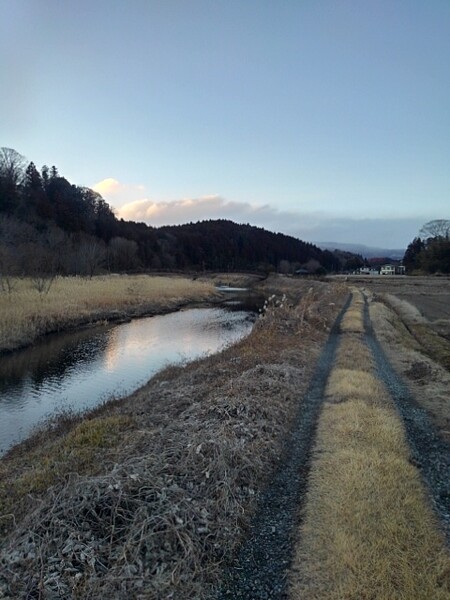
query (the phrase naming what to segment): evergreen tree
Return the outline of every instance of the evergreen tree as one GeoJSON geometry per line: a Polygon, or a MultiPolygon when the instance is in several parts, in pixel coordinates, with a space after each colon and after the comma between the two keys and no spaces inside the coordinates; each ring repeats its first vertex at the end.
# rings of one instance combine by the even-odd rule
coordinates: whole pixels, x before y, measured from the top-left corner
{"type": "Polygon", "coordinates": [[[424,242],[422,241],[420,237],[416,237],[408,246],[403,259],[403,263],[407,272],[411,272],[420,269],[420,258],[421,254],[424,250],[425,246],[424,242]]]}

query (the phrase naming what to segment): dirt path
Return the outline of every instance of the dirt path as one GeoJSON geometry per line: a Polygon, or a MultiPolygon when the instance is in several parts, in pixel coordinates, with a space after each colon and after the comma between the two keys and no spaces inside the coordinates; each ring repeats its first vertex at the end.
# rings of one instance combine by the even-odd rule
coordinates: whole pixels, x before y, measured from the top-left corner
{"type": "MultiPolygon", "coordinates": [[[[60,429],[43,431],[0,463],[0,596],[10,600],[23,597],[76,599],[159,600],[163,598],[259,600],[263,599],[318,600],[450,600],[450,561],[435,514],[439,514],[447,536],[450,497],[448,451],[391,366],[398,368],[383,334],[383,350],[375,336],[393,329],[387,307],[377,302],[368,305],[358,290],[343,309],[349,289],[320,282],[302,284],[288,278],[280,280],[279,299],[272,296],[251,336],[220,354],[183,367],[168,369],[126,400],[110,404],[80,421],[60,422],[60,429]],[[237,559],[224,577],[233,556],[237,559]]],[[[401,338],[394,353],[403,356],[405,347],[401,338]]]]}
{"type": "Polygon", "coordinates": [[[426,410],[419,406],[403,381],[397,374],[392,366],[375,335],[370,318],[368,304],[366,298],[364,315],[365,319],[365,339],[373,354],[376,364],[378,377],[385,384],[402,419],[411,453],[411,460],[419,469],[426,484],[435,509],[439,517],[450,547],[450,452],[449,447],[438,434],[426,410]]]}
{"type": "MultiPolygon", "coordinates": [[[[442,564],[446,564],[446,552],[440,541],[440,533],[434,529],[432,514],[427,505],[428,499],[439,518],[448,545],[450,545],[450,455],[448,446],[441,440],[425,410],[418,406],[402,379],[397,375],[376,337],[370,318],[367,297],[360,296],[359,316],[348,302],[337,319],[319,361],[311,386],[301,404],[294,429],[286,445],[286,458],[262,498],[248,538],[244,543],[233,568],[228,572],[218,600],[234,599],[251,600],[298,598],[341,598],[339,576],[325,576],[322,581],[315,582],[325,558],[332,564],[335,558],[327,556],[328,531],[316,534],[319,557],[306,576],[301,563],[309,553],[318,550],[307,543],[294,559],[295,554],[302,543],[302,532],[299,543],[298,530],[308,511],[305,507],[308,492],[312,457],[331,450],[316,445],[317,423],[328,420],[328,427],[336,427],[336,417],[345,419],[351,415],[369,428],[377,414],[380,420],[370,435],[386,435],[387,453],[392,452],[392,460],[404,463],[404,490],[411,484],[410,492],[399,490],[393,473],[387,493],[397,506],[391,515],[381,515],[382,527],[369,533],[368,547],[378,553],[373,562],[375,580],[384,581],[388,590],[393,577],[413,579],[410,571],[399,572],[391,566],[383,574],[381,566],[383,559],[380,543],[384,520],[390,528],[389,518],[396,523],[402,521],[403,532],[396,532],[390,542],[394,555],[411,564],[423,562],[419,552],[410,545],[408,557],[400,545],[424,534],[424,544],[432,555],[433,568],[421,567],[433,573],[426,583],[405,583],[399,594],[409,594],[434,594],[436,598],[450,598],[450,591],[446,591],[447,578],[441,577],[442,564]],[[359,402],[357,385],[348,395],[341,390],[331,401],[326,390],[332,372],[343,371],[356,368],[363,378],[367,370],[367,379],[359,379],[360,399],[367,398],[367,409],[358,408],[358,413],[345,413],[346,408],[339,409],[341,413],[322,412],[325,400],[329,406],[348,402],[359,402]],[[416,515],[409,520],[407,504],[402,501],[402,493],[410,493],[417,501],[416,515]],[[347,356],[335,367],[337,349],[344,338],[346,334],[347,356]],[[368,355],[359,358],[357,368],[348,358],[355,349],[351,347],[353,342],[359,353],[368,355]],[[292,561],[299,574],[292,571],[292,561]],[[426,491],[422,489],[421,481],[425,483],[426,491]],[[428,539],[427,529],[433,529],[428,539]],[[373,366],[373,376],[368,375],[373,366]],[[296,577],[304,580],[295,582],[296,577]]],[[[378,503],[364,494],[373,496],[374,490],[361,483],[358,511],[370,519],[378,503]]],[[[383,481],[384,458],[375,468],[380,474],[370,472],[373,459],[363,456],[369,471],[363,469],[359,477],[383,481]]],[[[322,487],[318,497],[343,493],[341,505],[351,503],[344,486],[339,490],[340,482],[334,480],[335,488],[322,487]]],[[[361,571],[353,583],[354,587],[344,598],[359,598],[368,576],[361,571]]],[[[368,590],[369,598],[388,598],[395,586],[394,581],[392,591],[368,590]]],[[[352,528],[355,524],[342,523],[342,530],[352,539],[352,528]]],[[[372,441],[368,440],[366,449],[361,440],[361,453],[372,452],[372,441]]],[[[356,544],[354,551],[363,560],[365,550],[356,544]]],[[[339,538],[340,523],[338,518],[333,529],[339,538]]],[[[346,558],[336,557],[345,572],[346,558]]],[[[369,435],[363,431],[354,433],[355,437],[369,435]]],[[[383,442],[379,440],[381,456],[384,452],[383,442]]],[[[383,489],[376,489],[374,495],[383,494],[383,489]]],[[[417,574],[416,579],[424,579],[423,574],[417,574]]]]}
{"type": "Polygon", "coordinates": [[[306,392],[329,331],[349,293],[343,286],[283,278],[278,292],[276,280],[268,283],[275,288],[250,336],[219,354],[191,363],[166,369],[129,398],[109,403],[83,418],[63,420],[19,445],[0,461],[0,597],[83,600],[107,597],[117,600],[178,598],[210,600],[218,590],[225,566],[236,554],[270,476],[282,461],[281,451],[297,416],[299,400],[306,392]]]}
{"type": "Polygon", "coordinates": [[[334,358],[339,339],[339,326],[349,303],[349,299],[336,320],[319,360],[309,389],[301,403],[294,428],[285,448],[286,458],[262,498],[249,536],[242,548],[235,565],[228,575],[219,598],[223,600],[231,598],[252,600],[284,597],[286,584],[286,571],[292,559],[294,539],[293,535],[297,522],[299,509],[306,491],[309,464],[318,418],[323,400],[325,386],[334,358]]]}

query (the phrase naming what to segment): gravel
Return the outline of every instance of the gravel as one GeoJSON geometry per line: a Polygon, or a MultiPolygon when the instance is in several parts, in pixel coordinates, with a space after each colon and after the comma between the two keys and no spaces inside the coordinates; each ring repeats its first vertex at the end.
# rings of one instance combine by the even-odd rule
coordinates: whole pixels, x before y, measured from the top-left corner
{"type": "Polygon", "coordinates": [[[441,522],[448,546],[450,546],[450,449],[443,439],[439,435],[426,410],[418,405],[406,385],[393,368],[375,335],[369,316],[368,305],[366,300],[365,309],[365,317],[366,341],[374,356],[378,376],[385,384],[404,423],[407,439],[411,453],[411,462],[420,469],[423,480],[427,487],[430,499],[441,522]]]}
{"type": "Polygon", "coordinates": [[[295,424],[284,450],[285,459],[260,500],[259,507],[247,538],[242,547],[233,566],[225,576],[225,582],[218,596],[218,600],[260,600],[281,599],[286,597],[286,575],[292,560],[296,533],[303,501],[306,494],[311,455],[318,419],[323,401],[326,382],[333,363],[335,353],[339,340],[339,325],[350,302],[350,297],[336,320],[325,346],[320,356],[309,388],[305,396],[301,401],[295,424]]]}
{"type": "MultiPolygon", "coordinates": [[[[295,425],[284,449],[285,458],[260,501],[258,510],[248,535],[231,569],[226,573],[223,586],[216,600],[282,600],[287,597],[286,578],[292,559],[302,506],[307,490],[310,461],[318,419],[323,401],[325,386],[333,364],[335,352],[339,341],[339,325],[351,299],[349,299],[336,321],[320,357],[309,390],[300,405],[295,425]]],[[[411,450],[411,461],[419,468],[430,495],[431,501],[441,521],[446,539],[450,544],[450,455],[448,446],[439,436],[426,411],[417,404],[403,381],[394,370],[376,337],[370,319],[366,301],[365,310],[365,340],[373,354],[379,379],[384,382],[404,423],[408,442],[411,450]]]]}

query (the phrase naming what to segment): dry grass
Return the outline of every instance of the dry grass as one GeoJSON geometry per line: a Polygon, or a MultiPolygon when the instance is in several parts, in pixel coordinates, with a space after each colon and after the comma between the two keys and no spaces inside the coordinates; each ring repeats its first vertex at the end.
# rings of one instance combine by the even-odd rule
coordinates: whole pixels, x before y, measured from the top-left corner
{"type": "Polygon", "coordinates": [[[379,302],[372,302],[369,307],[371,319],[383,348],[398,371],[405,379],[417,402],[426,408],[442,435],[450,442],[450,413],[449,409],[450,387],[450,372],[424,353],[424,349],[402,324],[398,315],[383,303],[379,302]]]}
{"type": "Polygon", "coordinates": [[[38,433],[32,452],[26,452],[27,444],[23,446],[24,452],[16,451],[15,460],[9,463],[0,461],[0,533],[8,529],[12,521],[17,522],[26,512],[30,495],[39,495],[62,480],[70,473],[96,473],[106,461],[112,461],[119,438],[125,436],[132,427],[134,421],[131,417],[123,415],[113,415],[100,418],[95,417],[80,421],[80,417],[67,418],[63,428],[69,432],[63,436],[38,433]]]}
{"type": "Polygon", "coordinates": [[[355,398],[359,398],[369,403],[378,402],[383,398],[383,393],[384,389],[382,384],[374,375],[369,372],[348,368],[335,368],[330,375],[326,391],[326,397],[328,401],[339,402],[344,402],[355,398]]]}
{"type": "Polygon", "coordinates": [[[310,477],[310,481],[296,555],[290,578],[290,599],[313,600],[450,600],[450,557],[432,511],[418,471],[409,461],[409,452],[402,424],[384,388],[372,373],[372,359],[361,337],[353,334],[343,334],[336,361],[339,366],[332,371],[326,390],[326,403],[320,419],[310,477]]]}
{"type": "Polygon", "coordinates": [[[330,284],[319,280],[288,277],[271,274],[268,278],[258,284],[255,288],[268,298],[274,296],[276,301],[284,298],[283,305],[294,309],[290,314],[290,320],[296,322],[298,326],[312,326],[317,329],[328,329],[333,321],[330,315],[336,315],[336,299],[341,299],[348,296],[348,287],[341,282],[330,284]]]}
{"type": "Polygon", "coordinates": [[[429,325],[425,324],[417,324],[410,327],[409,328],[415,337],[429,356],[438,362],[448,370],[450,370],[450,342],[431,329],[429,325]]]}
{"type": "Polygon", "coordinates": [[[339,347],[339,352],[336,357],[334,364],[335,368],[352,369],[357,369],[367,371],[373,367],[373,358],[371,352],[363,342],[361,334],[355,334],[349,333],[344,336],[341,336],[339,347]]]}
{"type": "Polygon", "coordinates": [[[364,331],[363,309],[364,305],[364,299],[362,294],[358,289],[354,288],[352,291],[352,298],[351,303],[342,320],[340,328],[342,333],[363,333],[364,331]]]}
{"type": "Polygon", "coordinates": [[[9,350],[32,343],[39,336],[49,332],[64,329],[82,324],[113,318],[132,316],[160,310],[174,310],[182,303],[205,300],[215,295],[213,283],[195,281],[181,277],[124,276],[95,277],[91,279],[75,277],[56,278],[47,294],[41,294],[34,288],[32,279],[17,280],[14,291],[10,296],[4,294],[0,294],[0,351],[9,350]]]}
{"type": "Polygon", "coordinates": [[[396,312],[400,314],[408,323],[426,323],[426,319],[416,307],[411,303],[392,294],[384,294],[383,296],[388,305],[394,308],[396,312]]]}
{"type": "Polygon", "coordinates": [[[383,294],[383,298],[386,303],[398,316],[408,331],[430,357],[438,362],[447,369],[450,370],[450,342],[444,337],[440,335],[434,330],[432,325],[421,313],[417,308],[410,303],[391,294],[383,294]]]}
{"type": "Polygon", "coordinates": [[[117,402],[99,412],[85,431],[80,423],[68,428],[77,439],[92,440],[92,452],[75,459],[65,450],[75,445],[70,432],[62,439],[55,435],[36,447],[30,441],[24,453],[17,449],[3,460],[3,500],[13,489],[18,502],[13,503],[0,549],[4,577],[13,597],[38,597],[39,592],[64,598],[96,598],[111,597],[116,599],[211,598],[226,562],[230,561],[250,521],[260,491],[280,457],[280,449],[297,409],[298,399],[306,388],[322,343],[344,297],[331,292],[318,300],[318,306],[283,306],[259,320],[250,337],[218,355],[181,367],[168,368],[128,400],[117,402]],[[113,430],[113,444],[103,447],[102,419],[107,419],[113,430]],[[305,314],[302,333],[294,316],[299,311],[305,314]],[[57,455],[57,476],[53,478],[52,456],[57,455]],[[14,479],[28,484],[13,488],[14,479]],[[43,491],[42,478],[51,486],[43,491]]]}
{"type": "Polygon", "coordinates": [[[259,282],[263,277],[259,275],[250,273],[208,273],[198,277],[199,281],[212,282],[217,286],[223,285],[223,286],[247,288],[259,282]]]}
{"type": "Polygon", "coordinates": [[[408,461],[408,455],[401,425],[396,416],[380,406],[371,405],[357,399],[327,407],[321,419],[300,544],[295,563],[299,577],[292,587],[290,597],[309,600],[398,600],[437,600],[450,598],[450,567],[449,558],[428,505],[417,470],[408,461]]]}

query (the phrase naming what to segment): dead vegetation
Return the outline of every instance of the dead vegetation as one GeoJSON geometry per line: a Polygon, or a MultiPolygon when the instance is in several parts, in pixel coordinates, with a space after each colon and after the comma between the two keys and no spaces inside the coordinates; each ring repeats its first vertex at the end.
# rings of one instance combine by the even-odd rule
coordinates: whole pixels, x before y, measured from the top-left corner
{"type": "Polygon", "coordinates": [[[384,387],[373,372],[373,362],[362,336],[355,332],[358,327],[358,311],[362,321],[362,306],[359,298],[350,307],[352,326],[342,328],[342,341],[337,354],[336,365],[329,378],[326,393],[326,403],[319,423],[307,497],[295,560],[291,576],[290,599],[314,600],[357,600],[363,599],[392,600],[441,600],[450,598],[450,557],[417,468],[412,464],[403,426],[384,387]]]}
{"type": "Polygon", "coordinates": [[[450,372],[426,353],[423,347],[404,325],[397,313],[388,307],[385,303],[375,300],[369,305],[371,318],[377,333],[377,336],[394,366],[407,382],[418,404],[423,406],[429,413],[442,437],[450,443],[450,413],[449,409],[450,387],[450,372]]]}
{"type": "MultiPolygon", "coordinates": [[[[402,300],[391,294],[384,294],[382,297],[386,303],[397,315],[401,320],[410,334],[412,335],[428,356],[435,360],[448,370],[450,370],[450,341],[438,333],[433,326],[418,309],[409,302],[402,300]]],[[[438,321],[438,327],[442,321],[438,321]]]]}
{"type": "Polygon", "coordinates": [[[71,277],[59,277],[53,280],[48,290],[40,293],[31,279],[15,279],[13,289],[10,294],[0,294],[0,351],[10,350],[30,344],[41,335],[99,321],[122,318],[177,309],[180,305],[214,298],[216,294],[212,283],[196,281],[183,277],[162,277],[142,275],[128,276],[111,275],[91,278],[71,277]]]}
{"type": "Polygon", "coordinates": [[[222,353],[190,365],[165,370],[129,399],[104,406],[90,420],[67,424],[68,433],[38,436],[12,451],[1,463],[3,486],[0,490],[0,503],[4,505],[0,586],[5,598],[92,598],[111,597],[117,599],[210,598],[226,563],[230,560],[250,521],[260,490],[280,458],[280,449],[329,328],[345,298],[344,290],[328,287],[320,293],[293,282],[289,301],[274,297],[250,337],[222,353]]]}
{"type": "Polygon", "coordinates": [[[327,407],[320,423],[316,451],[310,482],[309,498],[306,508],[291,592],[291,599],[340,600],[358,600],[362,598],[382,600],[407,599],[421,600],[450,598],[449,558],[416,469],[410,464],[401,426],[397,418],[381,407],[357,399],[327,407]]]}
{"type": "MultiPolygon", "coordinates": [[[[450,305],[448,301],[450,293],[450,278],[446,277],[349,277],[354,283],[369,290],[374,294],[375,299],[384,301],[394,312],[401,324],[395,323],[396,328],[404,327],[415,341],[430,358],[437,361],[448,370],[450,369],[450,305]]],[[[407,342],[411,346],[411,339],[407,342]]]]}
{"type": "Polygon", "coordinates": [[[212,282],[218,286],[225,286],[243,288],[251,287],[259,282],[265,276],[252,273],[209,273],[198,277],[199,281],[212,282]]]}

